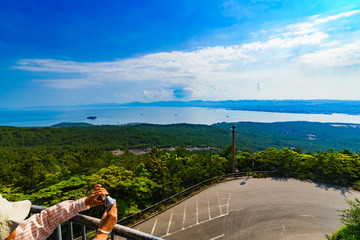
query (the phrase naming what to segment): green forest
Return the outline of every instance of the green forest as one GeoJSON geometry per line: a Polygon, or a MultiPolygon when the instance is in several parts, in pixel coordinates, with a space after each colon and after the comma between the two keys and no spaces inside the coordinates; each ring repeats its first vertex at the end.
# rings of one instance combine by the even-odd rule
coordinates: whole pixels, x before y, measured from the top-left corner
{"type": "Polygon", "coordinates": [[[232,134],[231,130],[232,126],[236,126],[236,145],[241,150],[255,152],[274,147],[278,149],[285,148],[293,149],[300,148],[305,152],[309,151],[314,152],[332,149],[336,151],[347,149],[355,153],[360,152],[360,125],[336,123],[293,122],[257,123],[251,122],[238,122],[234,123],[219,123],[211,125],[177,124],[164,125],[142,124],[119,126],[108,125],[98,126],[82,123],[61,123],[51,127],[35,128],[0,127],[0,147],[12,147],[21,148],[32,147],[48,149],[57,148],[75,149],[85,145],[91,144],[103,150],[126,149],[145,149],[155,145],[160,148],[168,148],[182,145],[187,146],[225,148],[231,143],[232,134]]]}
{"type": "MultiPolygon", "coordinates": [[[[115,126],[75,126],[63,125],[45,128],[30,128],[0,127],[0,193],[10,201],[29,199],[36,205],[49,206],[64,200],[81,198],[88,195],[95,184],[99,183],[106,187],[112,197],[116,199],[120,219],[134,213],[213,176],[223,175],[231,172],[232,158],[232,145],[231,124],[222,123],[215,126],[181,124],[173,125],[151,125],[147,124],[123,127],[115,126]],[[216,148],[212,154],[207,150],[193,152],[186,150],[188,146],[208,146],[216,148]],[[152,148],[148,153],[141,155],[133,155],[128,150],[134,148],[148,148],[152,148]],[[117,156],[110,151],[119,148],[125,150],[124,154],[117,156]],[[160,150],[160,147],[171,147],[175,147],[175,151],[160,150]]],[[[330,148],[323,150],[327,143],[318,148],[302,149],[296,141],[301,142],[294,136],[308,132],[315,135],[317,139],[325,138],[328,133],[319,134],[333,128],[335,137],[346,146],[347,142],[356,137],[355,133],[349,134],[348,139],[340,138],[340,130],[344,130],[343,137],[347,134],[347,130],[359,131],[352,127],[332,127],[328,125],[310,125],[303,132],[294,130],[299,123],[290,123],[286,125],[264,125],[255,133],[256,125],[248,123],[237,124],[237,149],[235,159],[236,169],[241,172],[267,171],[273,175],[294,176],[294,172],[298,178],[355,187],[360,190],[360,154],[349,149],[330,148]],[[273,137],[279,132],[285,133],[276,140],[269,138],[261,139],[272,131],[273,137]],[[252,147],[258,139],[261,143],[257,148],[252,147]],[[282,141],[290,143],[292,145],[281,145],[282,141]]],[[[84,214],[99,215],[93,208],[84,214]]],[[[266,176],[266,173],[253,175],[257,177],[266,176]]]]}

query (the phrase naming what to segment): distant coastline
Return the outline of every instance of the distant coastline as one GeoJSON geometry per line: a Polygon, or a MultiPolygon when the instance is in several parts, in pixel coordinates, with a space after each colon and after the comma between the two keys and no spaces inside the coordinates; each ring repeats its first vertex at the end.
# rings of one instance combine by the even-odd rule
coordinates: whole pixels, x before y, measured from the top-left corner
{"type": "Polygon", "coordinates": [[[0,109],[0,125],[5,126],[32,127],[38,127],[50,126],[64,122],[79,123],[83,122],[95,125],[127,125],[131,123],[170,124],[183,123],[212,125],[210,124],[225,122],[278,122],[297,121],[360,124],[360,101],[320,100],[241,100],[237,101],[221,101],[217,102],[209,101],[191,101],[187,102],[181,101],[142,103],[138,102],[119,104],[100,104],[69,106],[59,106],[55,107],[49,106],[15,109],[0,109]],[[90,116],[96,116],[96,119],[86,119],[90,116]]]}
{"type": "Polygon", "coordinates": [[[105,103],[81,105],[65,106],[53,106],[33,107],[38,108],[94,108],[129,107],[189,107],[212,108],[220,108],[230,110],[252,111],[261,112],[287,113],[304,114],[337,114],[360,115],[360,100],[235,100],[213,101],[192,100],[194,101],[169,101],[147,102],[114,103],[105,103]]]}

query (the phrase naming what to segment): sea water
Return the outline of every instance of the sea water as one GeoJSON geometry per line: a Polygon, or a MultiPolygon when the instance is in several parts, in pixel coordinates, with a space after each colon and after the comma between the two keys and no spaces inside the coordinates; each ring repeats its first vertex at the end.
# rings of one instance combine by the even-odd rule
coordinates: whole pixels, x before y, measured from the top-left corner
{"type": "Polygon", "coordinates": [[[242,121],[253,122],[273,122],[296,121],[322,122],[339,123],[351,123],[360,124],[360,115],[332,114],[333,115],[322,114],[303,114],[281,113],[232,110],[213,108],[185,107],[64,107],[66,108],[10,109],[0,109],[0,126],[34,127],[43,126],[50,126],[58,123],[65,122],[77,123],[82,122],[98,125],[120,125],[132,123],[172,124],[177,123],[204,124],[209,125],[220,122],[238,122],[242,121]],[[96,116],[95,120],[86,119],[89,116],[96,116]]]}

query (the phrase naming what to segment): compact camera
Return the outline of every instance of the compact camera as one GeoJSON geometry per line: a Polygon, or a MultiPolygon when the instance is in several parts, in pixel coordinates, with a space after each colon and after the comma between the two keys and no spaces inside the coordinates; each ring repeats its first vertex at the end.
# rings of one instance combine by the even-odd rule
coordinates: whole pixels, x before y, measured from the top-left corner
{"type": "Polygon", "coordinates": [[[112,208],[110,207],[112,207],[115,202],[116,204],[116,199],[111,198],[110,196],[104,195],[105,199],[104,200],[104,204],[105,206],[108,210],[112,208]]]}

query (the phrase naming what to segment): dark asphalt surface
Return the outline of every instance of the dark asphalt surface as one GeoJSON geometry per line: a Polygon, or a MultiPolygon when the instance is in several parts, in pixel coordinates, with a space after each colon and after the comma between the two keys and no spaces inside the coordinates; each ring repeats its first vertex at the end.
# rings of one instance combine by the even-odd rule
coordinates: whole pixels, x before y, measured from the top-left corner
{"type": "Polygon", "coordinates": [[[264,239],[275,240],[309,240],[326,239],[324,234],[334,232],[341,226],[337,209],[345,209],[349,207],[344,199],[360,198],[360,193],[334,186],[290,179],[269,178],[265,179],[242,178],[237,180],[221,183],[205,190],[191,198],[179,204],[135,227],[135,229],[169,240],[216,240],[231,239],[252,240],[264,239]]]}

